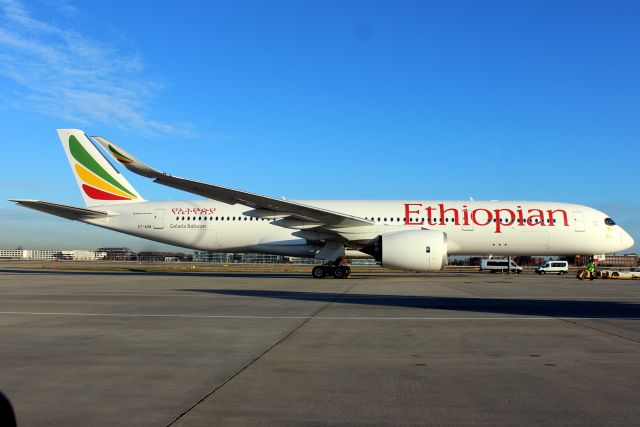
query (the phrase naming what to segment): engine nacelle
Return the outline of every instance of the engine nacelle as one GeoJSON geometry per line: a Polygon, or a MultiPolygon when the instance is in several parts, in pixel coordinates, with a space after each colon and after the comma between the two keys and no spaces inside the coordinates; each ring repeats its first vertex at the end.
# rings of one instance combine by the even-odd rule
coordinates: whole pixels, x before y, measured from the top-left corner
{"type": "Polygon", "coordinates": [[[385,267],[390,268],[425,272],[441,270],[447,263],[448,258],[447,249],[447,237],[445,233],[438,231],[422,229],[418,230],[410,230],[388,233],[377,237],[371,245],[361,249],[361,251],[371,255],[385,267]]]}

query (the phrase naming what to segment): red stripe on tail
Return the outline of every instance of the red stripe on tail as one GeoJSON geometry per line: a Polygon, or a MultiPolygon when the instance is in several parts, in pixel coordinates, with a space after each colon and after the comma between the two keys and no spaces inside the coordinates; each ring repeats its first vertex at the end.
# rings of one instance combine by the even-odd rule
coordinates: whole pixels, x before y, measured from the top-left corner
{"type": "Polygon", "coordinates": [[[87,195],[91,198],[97,200],[129,200],[131,199],[110,193],[104,191],[88,185],[82,183],[82,188],[87,195]]]}

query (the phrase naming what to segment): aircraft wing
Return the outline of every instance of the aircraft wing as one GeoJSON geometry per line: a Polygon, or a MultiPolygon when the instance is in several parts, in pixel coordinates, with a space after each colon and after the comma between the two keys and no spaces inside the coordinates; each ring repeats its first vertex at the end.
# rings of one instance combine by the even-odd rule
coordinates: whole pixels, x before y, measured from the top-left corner
{"type": "Polygon", "coordinates": [[[22,206],[71,220],[78,220],[103,217],[109,216],[109,213],[102,211],[58,204],[44,201],[32,200],[10,200],[20,206],[22,206]]]}
{"type": "MultiPolygon", "coordinates": [[[[219,201],[228,204],[239,204],[256,209],[274,212],[275,216],[291,218],[318,224],[318,226],[340,227],[341,228],[373,225],[373,222],[362,218],[290,201],[283,200],[216,185],[173,176],[159,171],[148,166],[126,151],[104,138],[97,136],[91,137],[102,145],[107,152],[126,168],[135,173],[152,179],[157,183],[195,194],[199,196],[219,201]]],[[[260,216],[258,211],[256,216],[260,216]]]]}

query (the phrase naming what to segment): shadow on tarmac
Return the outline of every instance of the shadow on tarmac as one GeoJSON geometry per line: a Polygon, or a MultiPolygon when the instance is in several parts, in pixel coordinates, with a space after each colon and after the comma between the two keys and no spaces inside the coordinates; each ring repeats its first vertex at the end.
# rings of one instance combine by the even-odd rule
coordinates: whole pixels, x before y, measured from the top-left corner
{"type": "MultiPolygon", "coordinates": [[[[107,276],[147,275],[152,276],[189,276],[218,277],[229,278],[233,277],[244,278],[301,278],[315,280],[311,275],[311,267],[310,265],[308,273],[292,272],[221,272],[175,271],[147,271],[133,267],[116,271],[68,270],[46,269],[9,269],[11,268],[0,269],[0,274],[40,274],[63,275],[84,275],[107,276]]],[[[378,276],[387,278],[400,277],[426,277],[430,278],[445,277],[468,277],[470,273],[418,273],[369,272],[365,273],[352,273],[351,280],[360,276],[367,277],[373,277],[378,276]]],[[[509,283],[506,281],[511,276],[504,276],[504,280],[496,280],[495,283],[509,283]]],[[[335,280],[330,277],[329,280],[335,280]]],[[[488,278],[489,276],[483,275],[488,278]]]]}
{"type": "Polygon", "coordinates": [[[210,272],[184,271],[180,272],[162,271],[151,271],[137,270],[133,268],[126,271],[101,271],[79,270],[68,270],[36,269],[31,270],[23,269],[0,269],[0,273],[5,274],[64,275],[114,276],[138,276],[142,275],[153,276],[184,276],[215,277],[229,277],[248,278],[252,277],[259,278],[312,278],[310,273],[291,273],[283,272],[279,273],[241,272],[210,272]]]}
{"type": "Polygon", "coordinates": [[[392,295],[377,295],[305,292],[254,290],[183,289],[182,291],[205,293],[209,294],[294,300],[298,300],[379,306],[428,309],[513,315],[555,317],[570,318],[592,318],[640,320],[640,304],[608,301],[519,299],[515,298],[480,298],[392,295]]]}

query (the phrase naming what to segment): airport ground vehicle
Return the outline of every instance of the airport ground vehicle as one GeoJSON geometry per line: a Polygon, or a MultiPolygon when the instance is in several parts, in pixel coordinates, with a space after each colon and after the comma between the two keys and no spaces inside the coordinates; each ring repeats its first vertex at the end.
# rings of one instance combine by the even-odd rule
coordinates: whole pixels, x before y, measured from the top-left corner
{"type": "Polygon", "coordinates": [[[629,270],[611,269],[602,270],[601,273],[603,277],[626,278],[640,278],[640,267],[636,267],[629,270]]]}
{"type": "Polygon", "coordinates": [[[535,272],[541,275],[549,273],[550,274],[555,274],[562,275],[568,273],[568,261],[547,261],[542,264],[536,267],[535,272]]]}
{"type": "Polygon", "coordinates": [[[508,267],[510,262],[506,259],[482,259],[480,265],[480,271],[489,271],[493,273],[500,272],[505,272],[509,271],[514,272],[518,274],[522,272],[523,268],[517,265],[515,262],[511,261],[510,268],[508,267]]]}
{"type": "Polygon", "coordinates": [[[589,280],[593,280],[597,277],[597,273],[594,271],[592,274],[589,270],[585,269],[581,269],[583,270],[579,270],[576,276],[579,280],[583,280],[588,278],[589,280]]]}

